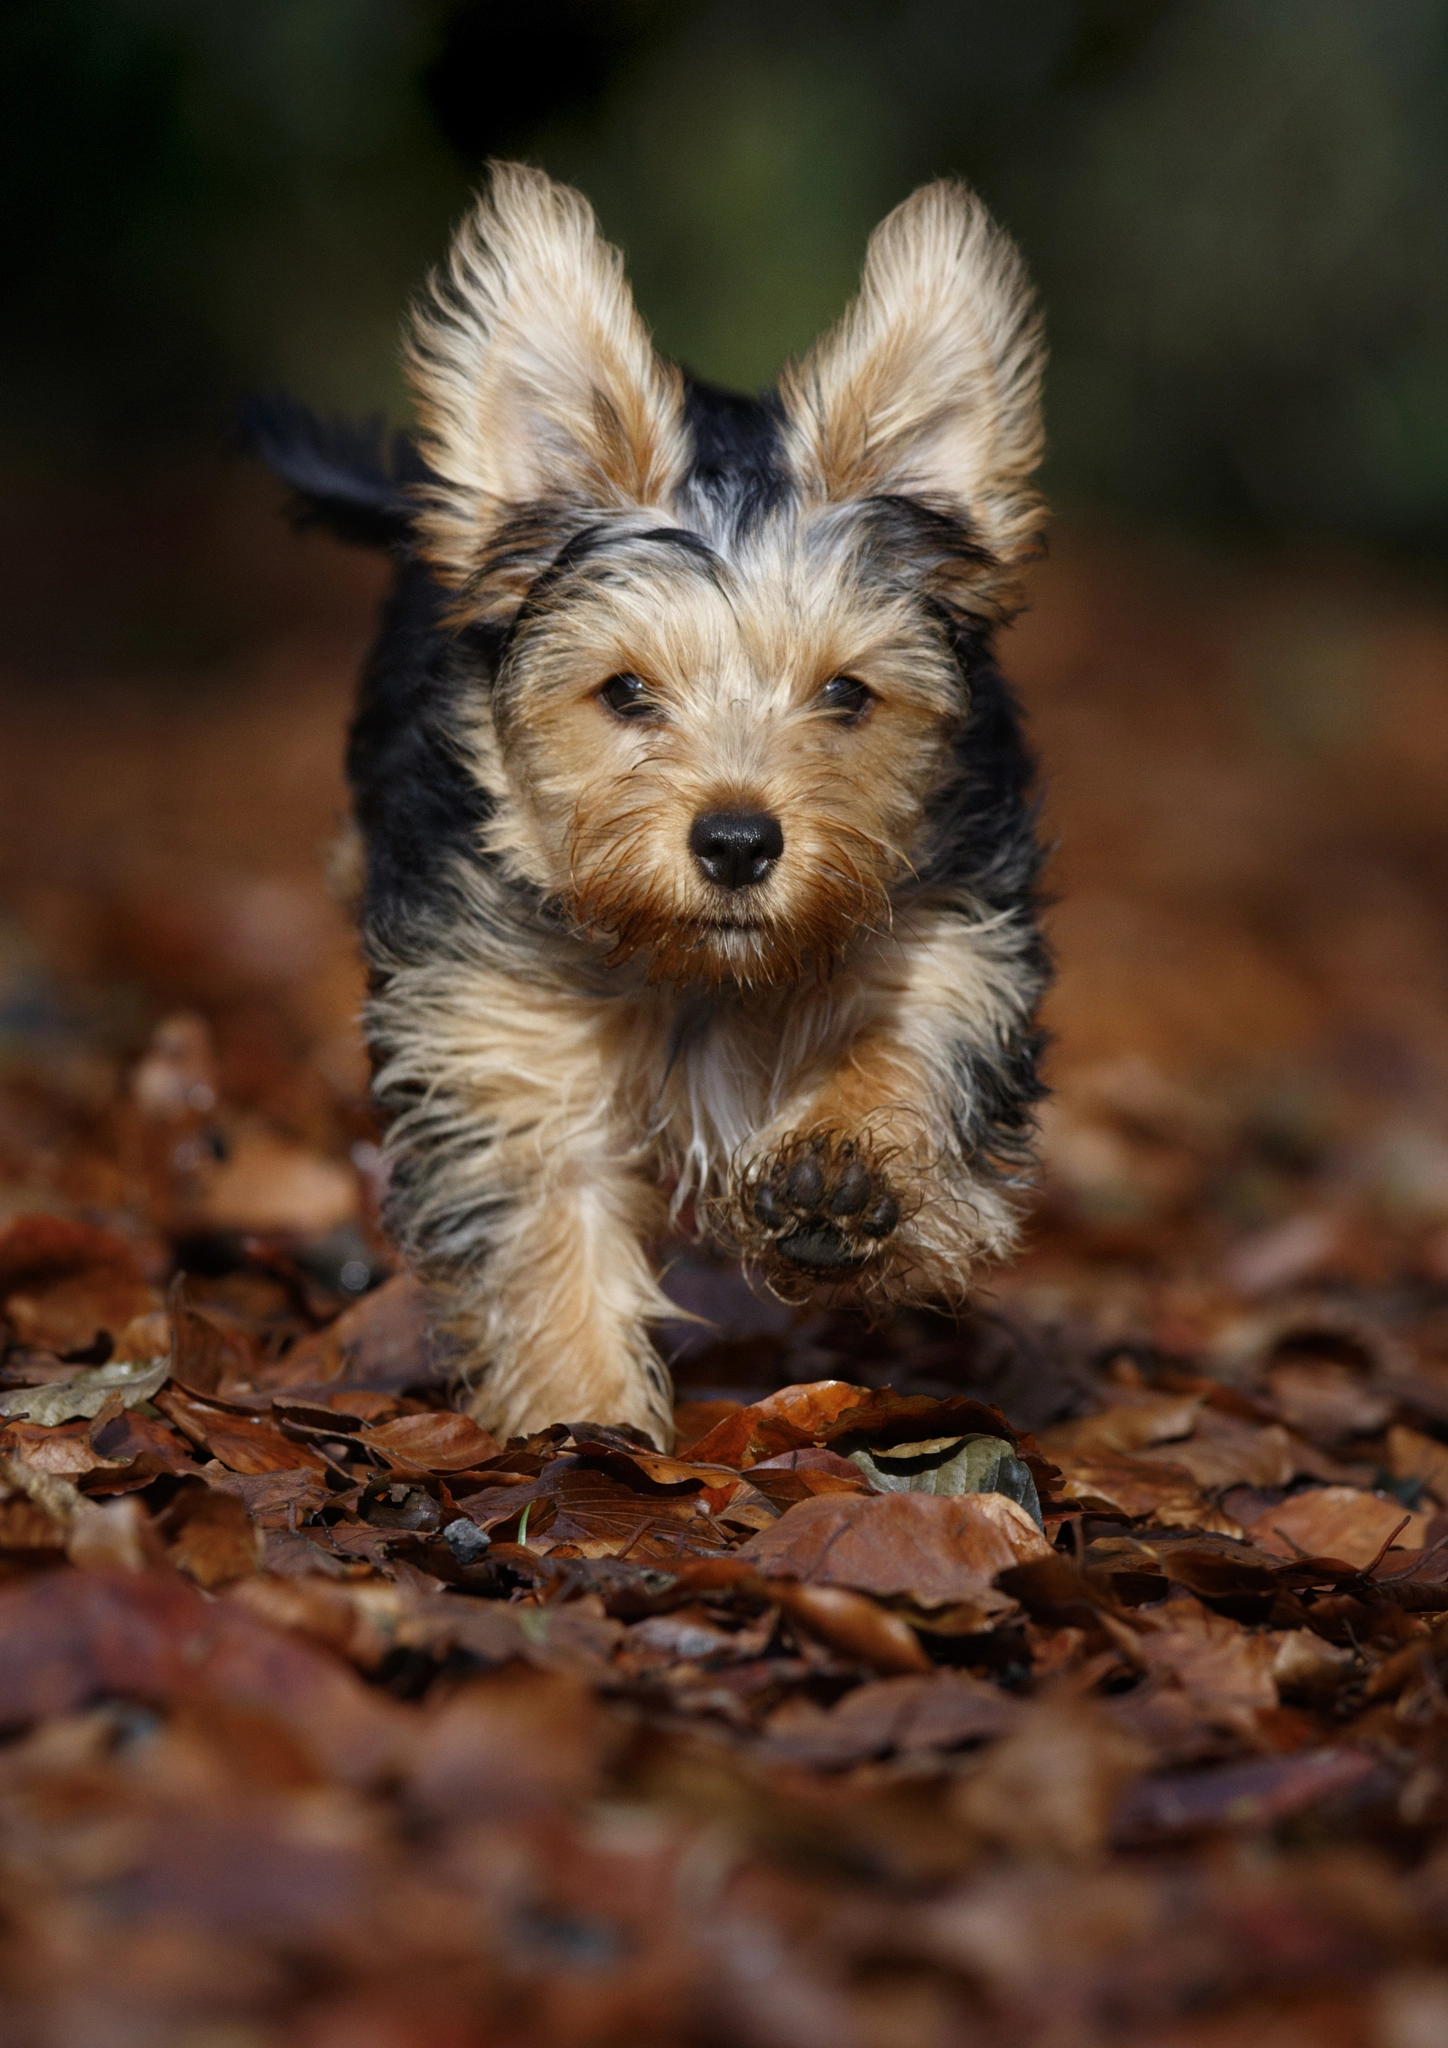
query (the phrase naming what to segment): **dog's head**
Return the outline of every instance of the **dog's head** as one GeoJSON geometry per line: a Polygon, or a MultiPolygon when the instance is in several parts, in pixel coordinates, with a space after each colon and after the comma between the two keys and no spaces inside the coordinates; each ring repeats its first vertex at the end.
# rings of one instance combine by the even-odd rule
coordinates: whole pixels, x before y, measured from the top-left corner
{"type": "Polygon", "coordinates": [[[493,850],[624,955],[644,953],[655,977],[708,983],[792,980],[837,958],[855,933],[888,922],[892,889],[912,873],[930,801],[949,774],[967,702],[958,651],[962,621],[1001,619],[1016,602],[1015,576],[1038,531],[1040,331],[1019,257],[969,190],[947,182],[921,189],[876,230],[857,302],[766,399],[744,401],[694,385],[654,353],[621,271],[583,199],[533,170],[499,166],[415,317],[410,357],[426,455],[438,479],[420,518],[425,556],[453,594],[452,619],[499,646],[495,680],[474,724],[476,768],[493,796],[493,850]]]}

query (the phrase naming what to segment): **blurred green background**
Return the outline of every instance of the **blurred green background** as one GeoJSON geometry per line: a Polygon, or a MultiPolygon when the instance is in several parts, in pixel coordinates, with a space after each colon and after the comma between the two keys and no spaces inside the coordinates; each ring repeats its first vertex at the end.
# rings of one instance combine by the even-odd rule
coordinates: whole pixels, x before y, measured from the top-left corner
{"type": "Polygon", "coordinates": [[[584,187],[628,256],[640,301],[663,347],[711,377],[754,386],[835,314],[850,291],[870,225],[921,178],[956,171],[977,184],[1023,245],[1047,298],[1052,344],[1050,486],[1063,506],[1200,531],[1338,539],[1430,555],[1448,535],[1448,0],[778,0],[11,0],[0,16],[0,138],[11,239],[0,395],[12,473],[137,460],[139,452],[220,444],[240,393],[282,383],[326,408],[404,410],[395,364],[397,319],[488,154],[523,154],[584,187]]]}

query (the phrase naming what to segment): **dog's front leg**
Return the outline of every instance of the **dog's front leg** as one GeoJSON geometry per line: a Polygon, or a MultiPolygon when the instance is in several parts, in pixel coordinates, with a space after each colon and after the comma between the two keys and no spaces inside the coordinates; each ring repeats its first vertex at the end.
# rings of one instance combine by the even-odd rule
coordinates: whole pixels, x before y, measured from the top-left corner
{"type": "Polygon", "coordinates": [[[1019,1184],[1037,1085],[1033,1015],[1042,973],[1025,930],[979,924],[945,913],[924,920],[862,971],[850,1007],[858,1017],[823,1074],[813,1073],[743,1157],[731,1203],[745,1246],[785,1293],[824,1283],[888,1300],[963,1299],[973,1266],[1010,1250],[1019,1222],[1012,1183],[1019,1184]]]}
{"type": "Polygon", "coordinates": [[[490,1222],[487,1258],[477,1271],[454,1278],[446,1318],[485,1369],[469,1411],[501,1438],[524,1434],[560,1419],[632,1424],[666,1448],[673,1439],[667,1375],[649,1338],[648,1320],[666,1311],[640,1241],[658,1226],[660,1205],[655,1194],[617,1162],[586,1143],[571,1150],[555,1124],[550,1157],[536,1156],[508,1174],[509,1186],[490,1222]]]}
{"type": "Polygon", "coordinates": [[[530,990],[505,977],[451,970],[398,975],[370,1008],[374,1042],[383,1055],[377,1092],[397,1110],[388,1136],[394,1179],[387,1220],[411,1261],[433,1289],[438,1323],[455,1340],[464,1372],[475,1388],[469,1412],[503,1439],[561,1420],[630,1423],[666,1447],[673,1436],[668,1376],[649,1339],[648,1323],[669,1312],[643,1248],[663,1222],[663,1197],[636,1169],[611,1083],[610,1038],[619,1035],[606,1007],[530,990]]]}

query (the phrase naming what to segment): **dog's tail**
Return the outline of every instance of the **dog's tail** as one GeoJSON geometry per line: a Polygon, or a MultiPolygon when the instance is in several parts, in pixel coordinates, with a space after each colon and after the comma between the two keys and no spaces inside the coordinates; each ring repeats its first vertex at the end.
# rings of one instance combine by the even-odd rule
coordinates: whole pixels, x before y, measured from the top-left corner
{"type": "Polygon", "coordinates": [[[394,549],[407,547],[413,532],[415,508],[409,486],[430,481],[431,472],[409,437],[376,417],[362,422],[322,418],[285,393],[251,396],[240,408],[237,425],[241,447],[260,457],[289,488],[289,512],[297,526],[320,526],[348,543],[394,549]]]}

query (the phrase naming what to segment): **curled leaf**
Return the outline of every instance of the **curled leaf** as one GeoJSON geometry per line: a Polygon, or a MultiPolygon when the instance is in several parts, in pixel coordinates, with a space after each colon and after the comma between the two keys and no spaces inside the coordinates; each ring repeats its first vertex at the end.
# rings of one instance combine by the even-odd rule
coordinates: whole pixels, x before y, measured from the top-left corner
{"type": "Polygon", "coordinates": [[[967,1436],[851,1451],[850,1458],[867,1476],[878,1491],[955,1495],[996,1492],[1018,1503],[1040,1527],[1044,1526],[1036,1485],[1028,1466],[1015,1454],[1014,1446],[1003,1438],[980,1435],[967,1436]]]}
{"type": "Polygon", "coordinates": [[[99,1367],[85,1369],[66,1379],[40,1387],[15,1389],[0,1395],[0,1413],[50,1427],[75,1418],[94,1418],[114,1395],[127,1407],[137,1406],[159,1392],[170,1372],[169,1359],[151,1361],[116,1360],[99,1367]]]}

